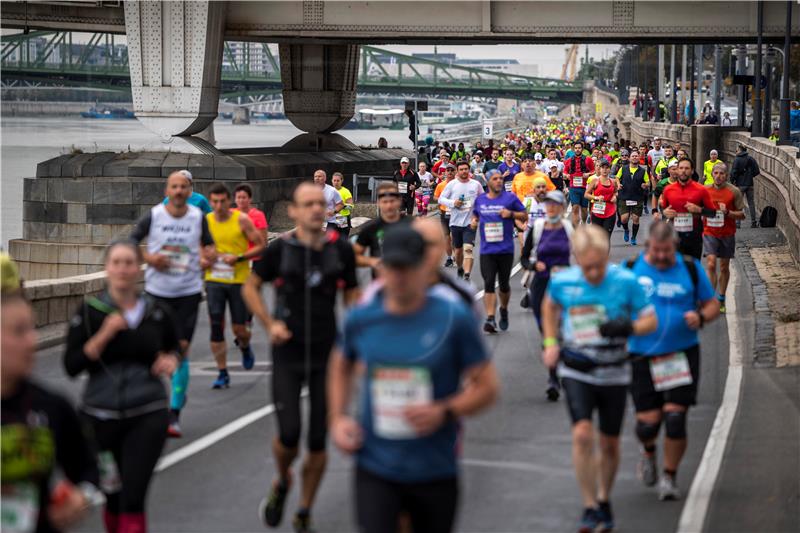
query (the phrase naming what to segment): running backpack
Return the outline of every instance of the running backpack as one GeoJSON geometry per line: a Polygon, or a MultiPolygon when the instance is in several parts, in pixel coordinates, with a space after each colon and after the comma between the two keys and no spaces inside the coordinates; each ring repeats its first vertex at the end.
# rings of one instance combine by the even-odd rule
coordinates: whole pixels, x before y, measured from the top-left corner
{"type": "Polygon", "coordinates": [[[568,161],[572,161],[572,169],[567,171],[571,176],[575,171],[575,159],[577,158],[580,162],[580,169],[583,174],[587,172],[585,164],[586,157],[581,155],[576,155],[568,161]]]}
{"type": "Polygon", "coordinates": [[[771,206],[766,206],[763,210],[760,217],[759,222],[760,227],[771,228],[776,226],[777,218],[778,213],[776,208],[771,206]]]}

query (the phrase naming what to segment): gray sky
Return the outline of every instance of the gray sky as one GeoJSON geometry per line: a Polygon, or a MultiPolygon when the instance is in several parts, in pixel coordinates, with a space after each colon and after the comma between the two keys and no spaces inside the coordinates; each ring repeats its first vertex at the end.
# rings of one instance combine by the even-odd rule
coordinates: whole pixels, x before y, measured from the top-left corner
{"type": "MultiPolygon", "coordinates": [[[[476,59],[516,59],[523,64],[538,64],[541,77],[559,77],[565,58],[565,51],[570,45],[518,45],[482,45],[438,46],[438,53],[455,53],[459,58],[476,59]]],[[[433,53],[434,45],[384,45],[380,47],[404,54],[421,53],[433,53]]],[[[620,45],[596,45],[589,45],[589,56],[598,59],[609,57],[618,49],[620,45]]],[[[579,49],[579,58],[585,55],[585,45],[581,45],[579,49]]]]}

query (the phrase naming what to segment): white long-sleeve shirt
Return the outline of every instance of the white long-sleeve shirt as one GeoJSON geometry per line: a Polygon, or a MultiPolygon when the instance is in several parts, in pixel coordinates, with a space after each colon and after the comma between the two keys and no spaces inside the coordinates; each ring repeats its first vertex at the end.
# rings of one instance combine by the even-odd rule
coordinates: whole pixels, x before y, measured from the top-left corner
{"type": "Polygon", "coordinates": [[[483,188],[479,182],[473,179],[464,182],[459,179],[455,179],[446,186],[439,198],[439,203],[450,208],[450,226],[464,227],[469,225],[471,215],[475,199],[484,192],[483,188]],[[462,199],[463,203],[460,208],[455,206],[455,200],[462,199]]]}

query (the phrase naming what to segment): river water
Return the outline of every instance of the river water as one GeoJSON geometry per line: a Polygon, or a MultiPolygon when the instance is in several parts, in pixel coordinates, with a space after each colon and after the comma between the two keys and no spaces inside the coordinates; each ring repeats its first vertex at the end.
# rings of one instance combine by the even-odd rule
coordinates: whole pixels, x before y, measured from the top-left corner
{"type": "MultiPolygon", "coordinates": [[[[155,151],[169,150],[180,151],[174,144],[163,144],[156,135],[145,128],[136,120],[99,120],[57,117],[3,117],[0,126],[0,157],[1,161],[0,190],[0,246],[7,249],[9,239],[22,238],[22,204],[23,178],[35,176],[37,163],[68,152],[74,148],[87,152],[104,151],[146,150],[155,151]]],[[[302,132],[298,130],[287,120],[275,120],[254,122],[249,125],[232,125],[230,121],[218,120],[213,124],[218,148],[280,146],[302,132]]],[[[357,145],[376,145],[379,137],[385,137],[391,146],[410,147],[406,130],[345,130],[338,132],[357,145]]]]}

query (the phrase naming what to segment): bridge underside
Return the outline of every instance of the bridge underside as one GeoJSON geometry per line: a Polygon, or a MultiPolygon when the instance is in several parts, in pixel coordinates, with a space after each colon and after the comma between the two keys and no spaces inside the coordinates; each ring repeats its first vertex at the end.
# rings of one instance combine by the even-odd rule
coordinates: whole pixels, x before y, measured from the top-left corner
{"type": "MultiPolygon", "coordinates": [[[[235,40],[332,44],[446,43],[450,44],[606,42],[621,43],[715,43],[719,44],[753,42],[756,38],[756,1],[673,2],[668,9],[663,2],[639,1],[578,1],[572,2],[467,0],[459,3],[456,10],[451,2],[427,2],[418,0],[374,1],[340,1],[304,0],[295,2],[275,1],[232,1],[226,3],[225,38],[235,40]]],[[[2,1],[2,26],[9,28],[29,28],[126,33],[124,12],[119,2],[99,2],[99,6],[83,3],[70,6],[64,3],[2,1]]],[[[785,2],[764,2],[764,36],[767,41],[781,41],[785,30],[785,2]]],[[[795,10],[791,35],[800,36],[800,10],[795,10]]]]}

